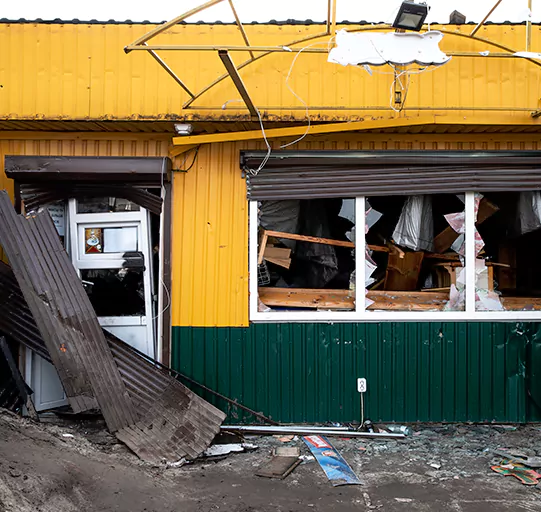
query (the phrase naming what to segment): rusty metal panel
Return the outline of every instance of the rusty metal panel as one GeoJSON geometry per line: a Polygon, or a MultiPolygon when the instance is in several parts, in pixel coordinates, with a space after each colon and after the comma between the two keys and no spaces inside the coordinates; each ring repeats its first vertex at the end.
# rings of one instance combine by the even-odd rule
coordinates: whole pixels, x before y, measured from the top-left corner
{"type": "MultiPolygon", "coordinates": [[[[124,442],[143,459],[156,463],[166,460],[174,461],[184,457],[195,458],[208,446],[218,431],[225,415],[193,393],[148,358],[114,336],[104,331],[111,355],[118,372],[134,405],[135,421],[116,432],[117,437],[124,442]]],[[[6,264],[0,263],[0,319],[0,332],[7,332],[17,341],[34,350],[50,361],[50,356],[28,306],[10,268],[6,264]]],[[[95,366],[91,371],[98,371],[95,366]]]]}
{"type": "Polygon", "coordinates": [[[60,156],[18,156],[6,155],[4,166],[7,177],[22,183],[35,183],[56,181],[93,182],[131,182],[146,186],[159,186],[167,179],[171,168],[171,162],[169,158],[148,157],[104,157],[100,156],[92,157],[76,156],[72,157],[60,156]]]}
{"type": "MultiPolygon", "coordinates": [[[[152,29],[153,25],[2,23],[0,27],[0,74],[3,86],[0,119],[49,119],[112,121],[187,119],[206,120],[227,118],[249,120],[248,112],[238,102],[229,103],[224,111],[221,105],[239,96],[230,80],[224,80],[198,99],[190,110],[182,110],[182,105],[189,97],[146,52],[136,51],[126,55],[122,48],[152,29]]],[[[526,59],[454,57],[450,62],[433,71],[414,75],[409,83],[405,112],[412,116],[428,110],[444,117],[452,110],[470,117],[477,114],[506,120],[526,116],[538,107],[538,81],[540,68],[526,59]]],[[[375,71],[372,75],[362,69],[329,64],[326,54],[305,54],[298,57],[291,75],[294,92],[310,106],[313,118],[323,121],[394,115],[390,107],[390,92],[393,76],[375,71]]],[[[259,59],[241,69],[240,74],[256,106],[272,120],[280,119],[303,121],[306,108],[292,95],[284,80],[292,61],[291,53],[275,53],[259,59]]],[[[191,90],[199,91],[223,74],[221,62],[210,52],[170,52],[162,52],[163,58],[191,90]]],[[[173,27],[156,38],[156,44],[196,44],[204,45],[239,44],[238,28],[232,25],[184,24],[173,27]]],[[[323,32],[322,25],[272,25],[256,24],[244,26],[248,37],[253,45],[283,45],[323,32]]],[[[445,51],[498,52],[502,50],[486,42],[459,37],[472,31],[470,26],[431,25],[432,29],[449,30],[458,34],[446,33],[440,47],[445,51]]],[[[509,47],[516,51],[525,50],[525,25],[491,25],[483,26],[477,35],[509,47]]],[[[538,48],[541,40],[539,24],[532,27],[532,48],[538,48]]],[[[323,49],[329,40],[327,36],[306,42],[304,47],[315,42],[323,49]]],[[[249,58],[247,54],[234,56],[238,64],[249,58]]],[[[359,29],[364,27],[347,25],[336,28],[359,29]]]]}

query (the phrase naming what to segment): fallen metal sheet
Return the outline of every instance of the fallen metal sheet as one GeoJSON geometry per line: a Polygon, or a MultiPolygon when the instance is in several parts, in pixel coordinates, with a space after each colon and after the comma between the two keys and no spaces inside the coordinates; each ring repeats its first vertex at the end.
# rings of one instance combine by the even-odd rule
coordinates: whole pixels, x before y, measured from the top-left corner
{"type": "Polygon", "coordinates": [[[352,430],[344,430],[340,428],[336,430],[332,428],[327,429],[298,426],[255,426],[233,425],[225,425],[221,426],[221,431],[234,432],[239,432],[252,434],[271,435],[291,434],[296,435],[314,435],[337,436],[344,438],[387,438],[400,439],[405,438],[405,434],[381,432],[363,432],[352,430]]]}
{"type": "Polygon", "coordinates": [[[324,471],[333,486],[360,484],[362,483],[345,460],[324,436],[314,435],[316,436],[306,436],[302,438],[324,471]]]}
{"type": "MultiPolygon", "coordinates": [[[[90,382],[89,390],[98,400],[108,427],[140,457],[151,462],[172,461],[185,457],[196,458],[210,443],[226,415],[189,390],[165,371],[158,368],[124,343],[111,336],[105,338],[82,286],[69,259],[61,246],[48,213],[42,212],[30,219],[15,215],[7,194],[3,191],[0,195],[0,242],[9,258],[21,289],[23,297],[28,304],[28,311],[18,310],[17,321],[10,322],[3,316],[1,326],[21,335],[18,341],[35,347],[39,342],[32,338],[33,327],[28,314],[30,310],[49,353],[66,390],[73,382],[73,377],[64,369],[79,370],[78,375],[86,375],[90,382]],[[46,237],[47,244],[39,246],[38,237],[46,237]],[[82,320],[76,316],[82,312],[87,316],[82,320]]],[[[69,400],[81,409],[78,395],[69,400]]],[[[0,272],[5,282],[10,281],[5,272],[0,272]]]]}

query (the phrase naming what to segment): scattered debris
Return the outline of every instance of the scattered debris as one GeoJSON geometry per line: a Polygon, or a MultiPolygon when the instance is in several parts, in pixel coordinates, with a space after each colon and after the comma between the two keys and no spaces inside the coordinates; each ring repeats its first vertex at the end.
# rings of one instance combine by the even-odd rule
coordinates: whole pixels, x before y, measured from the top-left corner
{"type": "Polygon", "coordinates": [[[433,468],[438,470],[441,469],[441,464],[436,462],[431,463],[429,465],[433,468]]]}
{"type": "Polygon", "coordinates": [[[72,434],[68,433],[64,433],[63,432],[62,437],[67,438],[73,438],[76,437],[72,434]]]}
{"type": "Polygon", "coordinates": [[[409,436],[412,434],[412,430],[410,427],[402,425],[389,425],[384,427],[385,429],[386,430],[392,433],[402,433],[407,436],[409,436]]]}
{"type": "Polygon", "coordinates": [[[520,463],[512,461],[508,459],[504,459],[499,465],[490,466],[492,470],[505,476],[512,476],[518,479],[523,485],[536,485],[541,478],[541,474],[532,469],[529,468],[520,463]]]}
{"type": "Polygon", "coordinates": [[[273,437],[276,437],[280,442],[285,443],[287,443],[296,440],[297,436],[292,435],[282,436],[277,435],[273,437]]]}
{"type": "Polygon", "coordinates": [[[395,497],[395,501],[402,503],[409,503],[415,501],[411,498],[407,498],[395,497]]]}
{"type": "Polygon", "coordinates": [[[211,446],[204,451],[202,455],[205,457],[210,457],[221,456],[236,452],[242,452],[254,450],[258,448],[258,446],[253,444],[247,443],[233,443],[231,444],[216,444],[211,446]]]}
{"type": "Polygon", "coordinates": [[[353,484],[363,484],[345,460],[334,448],[324,436],[315,435],[302,437],[304,441],[313,454],[331,482],[333,486],[353,484]]]}
{"type": "Polygon", "coordinates": [[[529,467],[534,468],[541,468],[541,457],[536,456],[532,456],[524,453],[517,450],[502,448],[503,449],[494,450],[496,454],[513,460],[514,461],[519,462],[529,467]]]}
{"type": "Polygon", "coordinates": [[[274,450],[273,455],[269,462],[268,462],[258,469],[255,474],[262,477],[284,479],[303,461],[300,458],[300,451],[298,447],[279,447],[274,450]]]}

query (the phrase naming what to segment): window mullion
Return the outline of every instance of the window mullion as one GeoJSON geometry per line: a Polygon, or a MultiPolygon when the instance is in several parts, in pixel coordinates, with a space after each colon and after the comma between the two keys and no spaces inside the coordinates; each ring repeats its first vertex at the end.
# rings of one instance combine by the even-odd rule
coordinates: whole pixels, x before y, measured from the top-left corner
{"type": "Polygon", "coordinates": [[[249,306],[250,318],[253,318],[258,312],[258,231],[258,205],[257,201],[249,201],[249,276],[249,306]]]}
{"type": "Polygon", "coordinates": [[[365,270],[366,272],[365,259],[366,246],[365,229],[366,220],[365,211],[365,197],[357,197],[355,203],[355,229],[356,233],[355,240],[355,291],[356,295],[355,304],[355,309],[356,315],[362,318],[366,316],[365,305],[365,296],[366,292],[365,283],[365,270]]]}
{"type": "Polygon", "coordinates": [[[475,234],[475,192],[466,192],[465,197],[465,259],[466,271],[465,306],[468,316],[475,314],[475,295],[476,273],[475,234]]]}

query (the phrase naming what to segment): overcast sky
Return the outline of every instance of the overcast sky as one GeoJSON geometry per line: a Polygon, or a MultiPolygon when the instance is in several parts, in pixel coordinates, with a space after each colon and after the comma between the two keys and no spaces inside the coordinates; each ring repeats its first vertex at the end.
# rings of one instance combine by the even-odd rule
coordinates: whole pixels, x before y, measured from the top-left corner
{"type": "MultiPolygon", "coordinates": [[[[72,19],[89,20],[93,19],[104,20],[162,21],[171,19],[194,6],[202,4],[204,0],[153,0],[147,3],[140,0],[93,0],[89,1],[65,0],[34,0],[12,1],[3,0],[0,10],[0,17],[11,19],[25,18],[30,19],[72,19]]],[[[327,0],[234,0],[242,21],[260,21],[292,19],[322,21],[326,18],[327,0]]],[[[358,21],[362,20],[391,22],[402,0],[338,0],[337,19],[341,20],[358,21]]],[[[448,22],[450,13],[455,9],[467,16],[467,21],[479,21],[497,1],[495,0],[430,0],[426,2],[431,8],[428,22],[448,22]]],[[[525,21],[528,13],[527,0],[504,0],[491,16],[490,21],[499,22],[508,20],[516,22],[525,21]]],[[[234,21],[227,2],[224,2],[192,17],[189,21],[234,21]]],[[[541,22],[541,0],[535,0],[531,21],[541,22]]]]}

